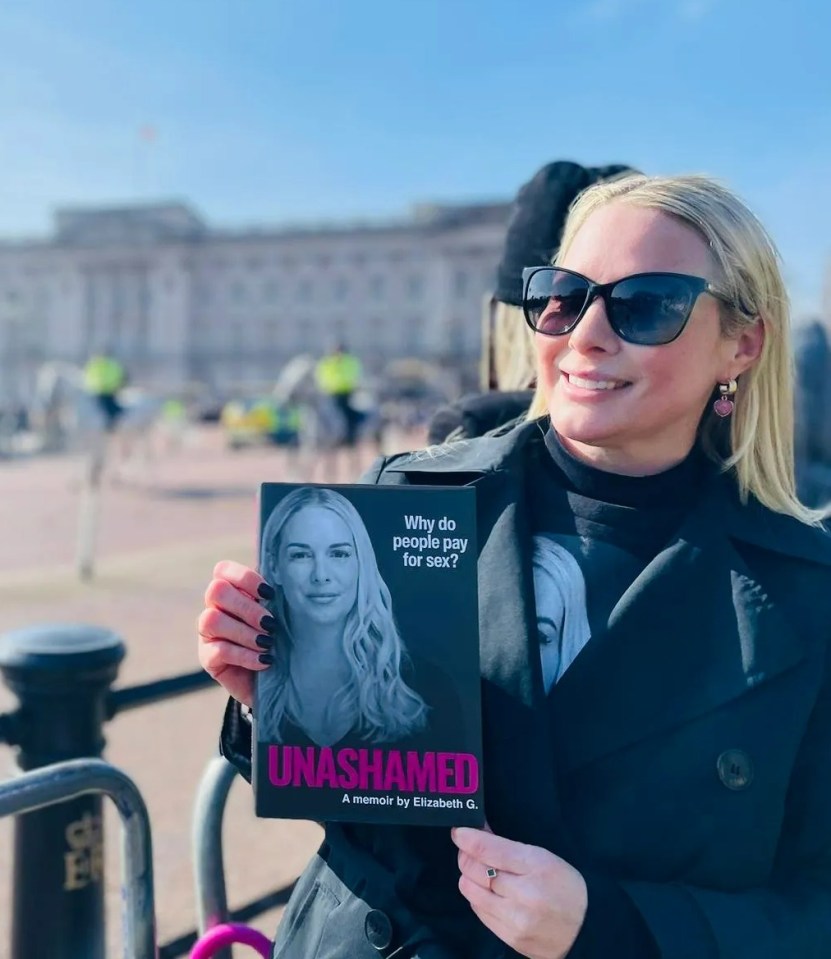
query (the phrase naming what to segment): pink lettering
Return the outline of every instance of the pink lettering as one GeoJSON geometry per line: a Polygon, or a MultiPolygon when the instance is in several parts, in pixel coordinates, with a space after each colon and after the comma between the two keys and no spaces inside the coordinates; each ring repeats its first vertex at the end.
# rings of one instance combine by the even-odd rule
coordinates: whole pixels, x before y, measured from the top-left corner
{"type": "Polygon", "coordinates": [[[407,773],[408,791],[431,792],[436,791],[436,776],[435,753],[425,753],[421,760],[417,752],[407,752],[407,773]]]}
{"type": "Polygon", "coordinates": [[[350,748],[345,748],[338,751],[337,756],[337,762],[341,775],[339,781],[339,787],[346,789],[353,789],[357,787],[358,783],[358,774],[354,764],[357,759],[357,750],[350,748]]]}
{"type": "Polygon", "coordinates": [[[333,752],[330,747],[322,748],[318,765],[315,785],[319,787],[328,786],[331,788],[337,788],[339,784],[334,761],[333,752]]]}
{"type": "Polygon", "coordinates": [[[372,757],[370,761],[370,751],[366,749],[360,749],[358,757],[359,788],[363,790],[378,790],[383,789],[384,755],[382,750],[376,749],[371,751],[372,757]],[[370,786],[370,774],[373,778],[370,786]]]}
{"type": "Polygon", "coordinates": [[[299,785],[304,784],[310,786],[317,786],[315,765],[316,759],[316,750],[313,746],[304,748],[295,746],[292,749],[294,753],[294,764],[295,768],[292,781],[293,785],[299,785]]]}
{"type": "Polygon", "coordinates": [[[298,787],[356,789],[371,791],[386,791],[438,793],[475,793],[479,787],[478,759],[472,754],[441,752],[420,753],[413,751],[403,753],[398,750],[344,748],[336,751],[329,747],[268,746],[268,778],[272,786],[280,788],[289,786],[298,787]]]}
{"type": "Polygon", "coordinates": [[[446,753],[438,753],[438,793],[450,793],[455,791],[452,785],[453,773],[452,762],[456,754],[446,753]]]}
{"type": "Polygon", "coordinates": [[[403,763],[400,751],[391,751],[388,758],[383,789],[389,790],[395,787],[400,791],[407,791],[407,780],[405,775],[403,763]]]}
{"type": "Polygon", "coordinates": [[[277,787],[283,787],[288,785],[291,780],[292,773],[291,752],[287,752],[285,747],[275,746],[269,746],[268,751],[268,762],[269,780],[271,784],[277,787]],[[282,768],[279,761],[282,755],[282,768]]]}

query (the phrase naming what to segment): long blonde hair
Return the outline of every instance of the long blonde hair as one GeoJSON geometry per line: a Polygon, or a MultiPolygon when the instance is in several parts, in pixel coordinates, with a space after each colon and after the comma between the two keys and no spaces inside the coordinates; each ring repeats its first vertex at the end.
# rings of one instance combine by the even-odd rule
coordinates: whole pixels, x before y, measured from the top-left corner
{"type": "MultiPolygon", "coordinates": [[[[767,507],[811,525],[820,525],[826,512],[805,507],[798,499],[795,480],[793,394],[794,372],[788,299],[781,272],[779,254],[763,225],[738,197],[717,181],[702,175],[655,177],[636,175],[589,187],[571,207],[555,263],[562,262],[580,228],[595,210],[612,201],[658,210],[695,229],[707,242],[718,274],[712,280],[737,308],[720,303],[722,334],[732,336],[760,319],[766,332],[760,359],[742,376],[727,437],[718,435],[724,425],[707,405],[700,424],[699,435],[703,450],[726,470],[733,469],[743,502],[751,495],[767,507]]],[[[547,413],[547,398],[539,385],[527,416],[535,419],[547,413]]]]}

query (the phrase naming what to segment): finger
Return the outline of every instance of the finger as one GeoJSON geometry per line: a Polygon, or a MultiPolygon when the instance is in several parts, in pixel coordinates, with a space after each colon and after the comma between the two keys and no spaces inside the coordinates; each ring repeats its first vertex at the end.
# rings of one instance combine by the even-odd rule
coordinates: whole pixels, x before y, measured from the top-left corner
{"type": "Polygon", "coordinates": [[[272,632],[277,625],[268,612],[261,604],[234,585],[223,579],[213,579],[205,592],[205,605],[209,608],[214,608],[224,611],[259,632],[272,632]]]}
{"type": "Polygon", "coordinates": [[[237,619],[216,608],[209,608],[202,611],[197,621],[197,631],[202,640],[210,642],[219,639],[223,639],[262,653],[272,651],[275,640],[272,635],[261,633],[237,619]]]}
{"type": "Polygon", "coordinates": [[[459,890],[480,918],[488,917],[491,921],[485,923],[492,928],[491,923],[504,922],[503,916],[506,900],[499,897],[491,891],[483,889],[465,876],[461,876],[459,882],[459,890]]]}
{"type": "Polygon", "coordinates": [[[461,875],[481,888],[503,897],[510,895],[512,883],[516,882],[518,877],[511,873],[505,872],[501,873],[496,869],[497,875],[491,879],[488,874],[489,866],[460,851],[458,857],[458,862],[461,875]]]}
{"type": "Polygon", "coordinates": [[[272,663],[269,656],[264,663],[257,652],[223,639],[217,639],[200,643],[198,654],[200,663],[205,670],[215,679],[219,679],[223,671],[229,666],[241,667],[253,671],[265,671],[272,663]]]}
{"type": "Polygon", "coordinates": [[[274,595],[274,590],[256,570],[234,561],[224,560],[217,563],[213,572],[213,578],[225,580],[246,593],[253,598],[271,599],[274,595]]]}
{"type": "Polygon", "coordinates": [[[457,827],[451,830],[451,837],[458,848],[480,862],[502,871],[520,875],[528,872],[535,854],[535,847],[516,842],[483,830],[469,827],[457,827]]]}

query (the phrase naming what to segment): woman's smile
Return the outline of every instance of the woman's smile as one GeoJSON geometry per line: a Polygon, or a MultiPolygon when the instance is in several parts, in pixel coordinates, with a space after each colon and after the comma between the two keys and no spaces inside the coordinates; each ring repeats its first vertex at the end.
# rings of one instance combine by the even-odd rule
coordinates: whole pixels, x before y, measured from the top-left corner
{"type": "Polygon", "coordinates": [[[319,592],[317,593],[306,593],[307,597],[310,601],[319,605],[328,605],[339,597],[341,593],[335,592],[319,592]]]}
{"type": "Polygon", "coordinates": [[[578,401],[586,399],[594,400],[604,398],[609,394],[625,389],[632,385],[631,381],[615,378],[607,374],[593,373],[573,373],[560,369],[561,382],[570,397],[578,401]]]}

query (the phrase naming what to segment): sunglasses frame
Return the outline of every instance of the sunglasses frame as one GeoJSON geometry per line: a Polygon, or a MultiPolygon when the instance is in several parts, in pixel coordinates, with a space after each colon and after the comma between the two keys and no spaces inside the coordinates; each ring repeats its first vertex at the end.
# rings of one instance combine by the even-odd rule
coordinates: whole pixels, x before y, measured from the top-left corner
{"type": "Polygon", "coordinates": [[[577,271],[557,266],[536,266],[524,268],[522,272],[522,309],[526,322],[535,333],[548,336],[564,336],[573,331],[585,315],[589,307],[598,296],[603,300],[607,321],[616,335],[625,342],[639,346],[652,346],[667,345],[679,337],[685,329],[699,296],[706,293],[735,309],[741,309],[726,296],[720,292],[705,278],[687,274],[665,271],[649,271],[628,275],[607,283],[596,283],[577,271]],[[611,306],[612,292],[620,283],[643,277],[669,277],[686,280],[693,295],[689,309],[678,331],[669,339],[650,344],[637,342],[622,334],[614,320],[611,306]],[[539,329],[530,317],[527,304],[529,287],[533,276],[542,271],[556,271],[578,278],[587,284],[586,298],[574,321],[568,328],[556,333],[539,329]]]}

